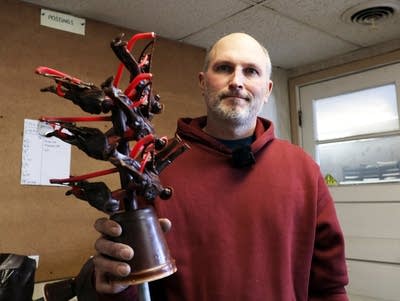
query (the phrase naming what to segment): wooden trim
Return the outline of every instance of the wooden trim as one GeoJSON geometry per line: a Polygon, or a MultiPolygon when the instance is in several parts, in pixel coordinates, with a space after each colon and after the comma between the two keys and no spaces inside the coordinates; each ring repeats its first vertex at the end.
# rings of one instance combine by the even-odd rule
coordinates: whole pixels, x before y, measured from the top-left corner
{"type": "Polygon", "coordinates": [[[291,126],[291,139],[294,144],[300,144],[300,141],[298,125],[298,89],[302,86],[350,74],[368,70],[374,68],[392,64],[400,62],[400,49],[395,50],[384,54],[374,56],[369,58],[366,58],[318,71],[305,74],[288,79],[289,97],[290,124],[291,126]]]}

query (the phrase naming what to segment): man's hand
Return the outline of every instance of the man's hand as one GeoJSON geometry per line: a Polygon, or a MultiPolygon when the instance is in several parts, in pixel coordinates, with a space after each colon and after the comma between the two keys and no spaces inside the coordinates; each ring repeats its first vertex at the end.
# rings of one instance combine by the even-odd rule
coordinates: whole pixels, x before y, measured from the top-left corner
{"type": "Polygon", "coordinates": [[[129,260],[133,257],[134,253],[133,249],[130,246],[112,241],[105,237],[117,237],[121,235],[122,229],[118,223],[107,218],[99,218],[94,225],[95,229],[103,235],[95,241],[95,248],[98,253],[93,259],[95,270],[95,286],[97,291],[101,293],[118,293],[130,286],[120,280],[116,279],[127,276],[130,274],[130,265],[123,261],[129,260]],[[113,258],[111,259],[105,256],[113,258]]]}
{"type": "MultiPolygon", "coordinates": [[[[125,277],[129,275],[131,271],[130,266],[125,261],[132,259],[134,255],[134,251],[130,246],[112,241],[107,237],[117,237],[121,235],[122,229],[120,225],[116,222],[107,218],[99,218],[94,225],[95,228],[102,236],[95,241],[95,248],[98,253],[93,259],[93,261],[95,268],[95,284],[96,290],[100,293],[106,293],[113,294],[121,292],[129,286],[121,277],[125,277]]],[[[167,219],[160,219],[160,225],[164,233],[167,232],[171,229],[171,222],[167,219]]]]}

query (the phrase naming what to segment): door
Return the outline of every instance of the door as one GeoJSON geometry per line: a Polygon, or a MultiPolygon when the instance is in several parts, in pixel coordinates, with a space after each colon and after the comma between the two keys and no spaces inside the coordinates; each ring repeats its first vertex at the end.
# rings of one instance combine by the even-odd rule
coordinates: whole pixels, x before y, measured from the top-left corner
{"type": "Polygon", "coordinates": [[[302,118],[301,139],[302,147],[320,164],[321,170],[330,186],[346,241],[346,256],[349,268],[350,284],[347,288],[352,300],[400,300],[400,117],[400,64],[393,64],[301,87],[299,91],[299,104],[302,118]]]}

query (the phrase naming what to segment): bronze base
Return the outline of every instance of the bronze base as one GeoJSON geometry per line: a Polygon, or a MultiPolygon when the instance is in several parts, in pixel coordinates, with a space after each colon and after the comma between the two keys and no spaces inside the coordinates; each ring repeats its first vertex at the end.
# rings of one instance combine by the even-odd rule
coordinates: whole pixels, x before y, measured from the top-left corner
{"type": "Polygon", "coordinates": [[[128,276],[121,279],[119,280],[126,284],[133,285],[137,285],[142,283],[149,282],[164,278],[171,275],[177,271],[177,269],[175,265],[175,260],[171,261],[171,262],[155,268],[150,269],[132,273],[128,276]]]}
{"type": "Polygon", "coordinates": [[[170,255],[169,250],[167,245],[157,217],[152,207],[148,207],[139,209],[115,214],[110,217],[122,226],[122,235],[112,240],[129,245],[134,249],[134,256],[132,260],[128,261],[131,267],[131,273],[128,277],[124,278],[129,284],[138,284],[157,280],[169,276],[177,271],[175,261],[170,255]]]}

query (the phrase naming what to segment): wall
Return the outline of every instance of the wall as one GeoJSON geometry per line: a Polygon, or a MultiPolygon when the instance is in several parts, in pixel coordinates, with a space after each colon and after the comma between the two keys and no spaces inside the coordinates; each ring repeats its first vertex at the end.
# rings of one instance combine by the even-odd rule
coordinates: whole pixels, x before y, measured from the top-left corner
{"type": "Polygon", "coordinates": [[[287,81],[288,79],[286,70],[279,68],[274,67],[272,71],[272,75],[273,87],[272,93],[268,101],[264,106],[260,114],[263,117],[269,119],[274,122],[276,136],[282,139],[291,141],[290,127],[288,91],[288,86],[287,81]]]}
{"type": "Polygon", "coordinates": [[[341,65],[349,64],[356,61],[366,59],[377,56],[394,51],[400,48],[400,38],[395,40],[391,41],[367,47],[364,47],[357,50],[353,51],[324,60],[287,70],[288,77],[293,78],[305,75],[311,73],[335,67],[341,65]]]}

